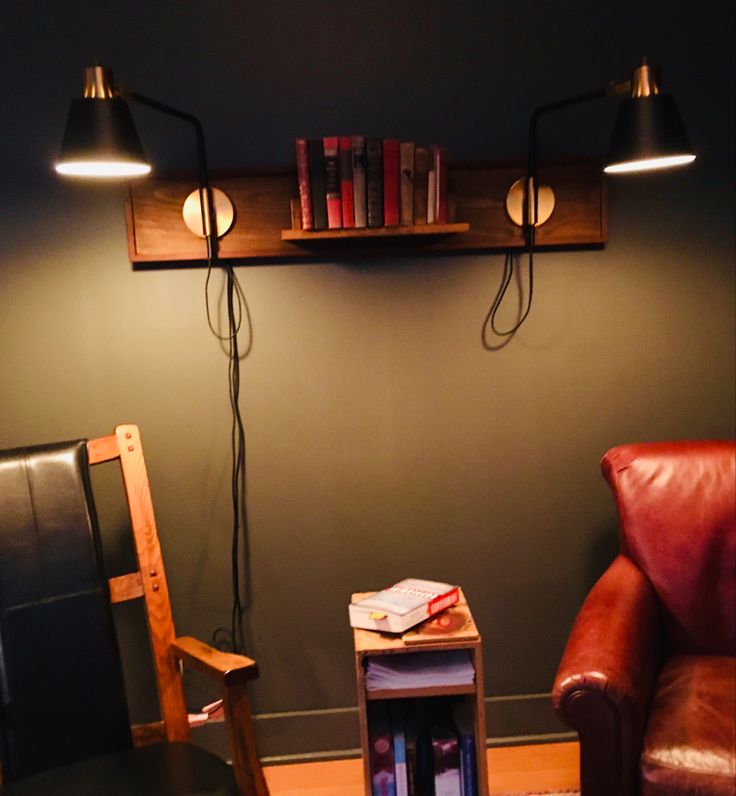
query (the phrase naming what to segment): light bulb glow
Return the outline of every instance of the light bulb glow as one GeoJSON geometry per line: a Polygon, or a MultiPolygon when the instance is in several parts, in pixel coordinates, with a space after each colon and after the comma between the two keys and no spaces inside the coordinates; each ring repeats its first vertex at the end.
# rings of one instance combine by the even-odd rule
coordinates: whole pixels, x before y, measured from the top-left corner
{"type": "Polygon", "coordinates": [[[606,166],[603,170],[607,173],[631,173],[649,171],[671,168],[692,163],[696,157],[694,154],[683,154],[676,155],[615,163],[606,166]]]}
{"type": "Polygon", "coordinates": [[[76,176],[98,178],[116,178],[142,176],[151,172],[151,166],[145,162],[127,161],[108,161],[80,160],[78,161],[65,161],[55,164],[55,170],[60,174],[70,176],[76,176]]]}

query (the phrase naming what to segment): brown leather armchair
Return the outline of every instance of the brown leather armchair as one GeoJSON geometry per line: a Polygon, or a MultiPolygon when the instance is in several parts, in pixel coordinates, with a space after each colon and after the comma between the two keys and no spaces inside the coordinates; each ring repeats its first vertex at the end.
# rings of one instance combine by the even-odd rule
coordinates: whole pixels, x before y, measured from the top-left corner
{"type": "Polygon", "coordinates": [[[602,460],[602,470],[614,493],[620,518],[620,553],[588,595],[576,619],[554,683],[553,704],[561,718],[580,734],[581,796],[693,796],[697,794],[736,795],[736,454],[734,442],[678,442],[627,445],[611,449],[602,460]]]}

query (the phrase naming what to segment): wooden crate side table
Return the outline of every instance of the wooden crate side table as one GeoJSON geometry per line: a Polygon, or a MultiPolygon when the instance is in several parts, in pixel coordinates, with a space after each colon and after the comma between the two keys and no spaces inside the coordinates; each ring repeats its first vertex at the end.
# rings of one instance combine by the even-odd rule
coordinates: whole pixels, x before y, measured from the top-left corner
{"type": "MultiPolygon", "coordinates": [[[[478,788],[479,796],[488,796],[485,741],[486,737],[481,638],[462,590],[457,604],[401,635],[386,634],[360,629],[353,629],[362,756],[363,762],[365,796],[372,795],[367,703],[374,700],[409,699],[429,697],[465,695],[471,702],[473,711],[478,788]],[[423,652],[430,654],[446,650],[468,650],[475,673],[475,683],[467,685],[439,685],[393,689],[369,690],[366,685],[365,664],[373,656],[423,652]]],[[[373,592],[352,594],[353,603],[373,592]]]]}

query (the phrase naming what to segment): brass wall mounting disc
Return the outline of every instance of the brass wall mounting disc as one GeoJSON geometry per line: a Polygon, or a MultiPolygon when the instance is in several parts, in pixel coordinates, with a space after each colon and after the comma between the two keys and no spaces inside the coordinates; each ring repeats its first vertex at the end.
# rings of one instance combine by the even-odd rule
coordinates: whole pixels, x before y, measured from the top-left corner
{"type": "MultiPolygon", "coordinates": [[[[523,204],[524,198],[524,186],[527,179],[523,178],[513,183],[507,194],[506,201],[506,210],[509,217],[517,226],[523,226],[524,222],[523,204]]],[[[554,209],[555,203],[555,196],[552,187],[542,185],[537,190],[537,202],[538,218],[534,223],[534,227],[539,227],[549,219],[554,209]]],[[[529,217],[532,218],[533,214],[532,200],[530,195],[530,208],[529,217]]]]}
{"type": "MultiPolygon", "coordinates": [[[[206,232],[203,231],[202,216],[200,201],[200,188],[189,194],[183,205],[182,213],[184,221],[189,230],[199,237],[205,238],[209,231],[208,205],[205,203],[205,223],[206,232]]],[[[228,196],[221,190],[217,188],[211,188],[216,219],[217,237],[223,237],[230,229],[234,220],[234,207],[228,196]]]]}

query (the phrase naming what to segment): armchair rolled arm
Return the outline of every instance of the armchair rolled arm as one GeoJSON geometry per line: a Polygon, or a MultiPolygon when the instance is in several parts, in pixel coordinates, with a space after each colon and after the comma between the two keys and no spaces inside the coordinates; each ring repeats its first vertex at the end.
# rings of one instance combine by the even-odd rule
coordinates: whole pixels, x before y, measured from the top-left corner
{"type": "Polygon", "coordinates": [[[581,762],[581,793],[602,796],[636,793],[637,765],[646,718],[661,660],[659,606],[656,594],[649,580],[629,558],[619,555],[591,590],[575,620],[554,684],[552,698],[554,708],[563,720],[579,733],[581,762]]]}

